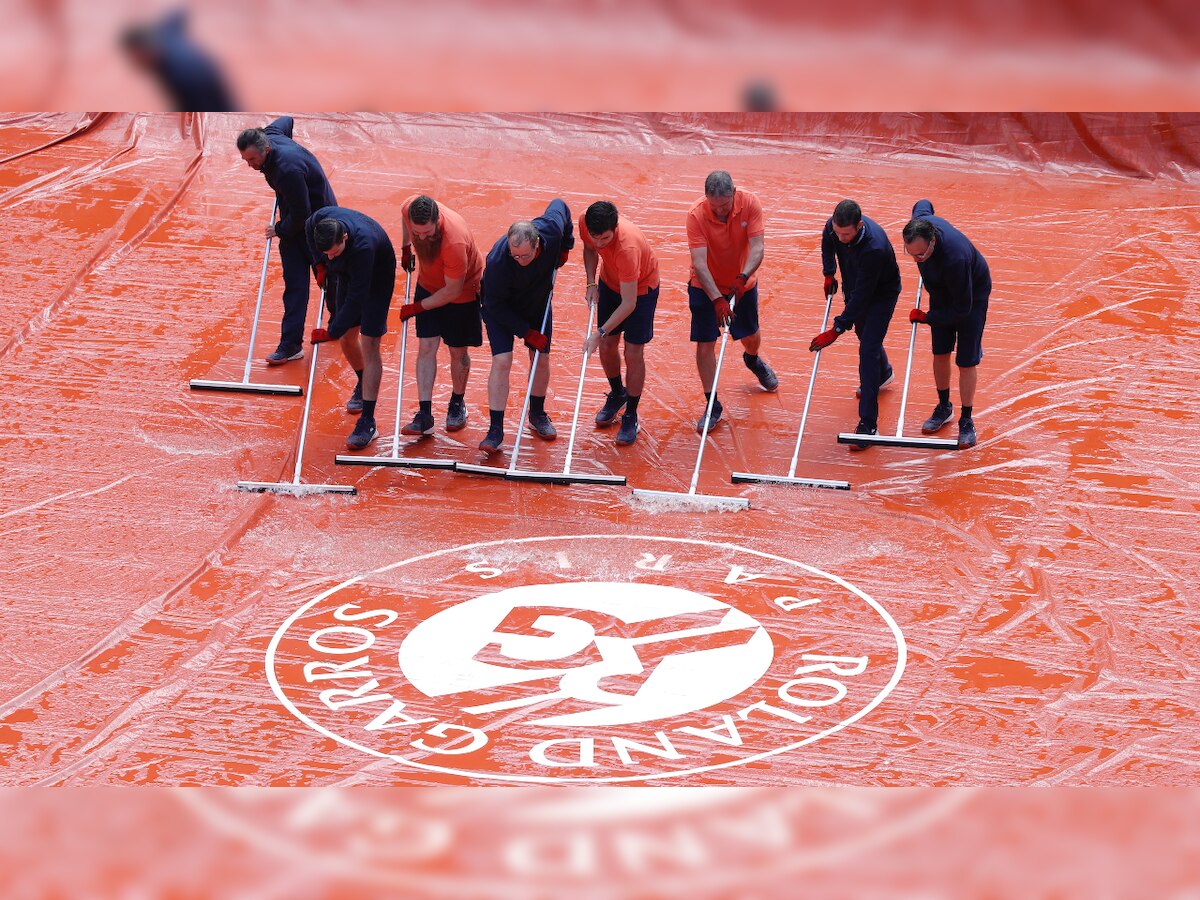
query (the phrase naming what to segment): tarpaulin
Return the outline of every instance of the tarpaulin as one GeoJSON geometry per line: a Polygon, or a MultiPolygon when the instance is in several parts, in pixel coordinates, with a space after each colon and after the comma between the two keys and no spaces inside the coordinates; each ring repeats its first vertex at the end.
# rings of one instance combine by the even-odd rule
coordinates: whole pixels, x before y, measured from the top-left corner
{"type": "MultiPolygon", "coordinates": [[[[1195,780],[1197,499],[1195,379],[1198,367],[1196,117],[1191,115],[327,115],[297,117],[296,137],[323,161],[341,203],[375,217],[398,240],[400,203],[423,192],[463,215],[482,249],[560,196],[577,216],[594,200],[609,199],[648,236],[663,278],[637,443],[623,448],[591,421],[608,387],[594,358],[587,368],[572,469],[626,475],[627,487],[522,483],[442,471],[335,465],[355,420],[343,410],[355,378],[331,344],[319,351],[301,481],[356,486],[357,497],[239,493],[237,481],[291,481],[305,398],[189,391],[189,380],[242,377],[272,195],[233,147],[237,132],[272,115],[12,116],[0,129],[0,200],[9,223],[0,336],[2,589],[6,659],[0,674],[0,779],[9,784],[397,785],[514,782],[777,785],[1181,784],[1195,780]],[[914,200],[925,197],[988,258],[994,283],[975,408],[980,444],[959,453],[877,448],[852,455],[835,437],[856,425],[857,348],[851,334],[824,351],[799,458],[799,475],[850,481],[851,491],[730,483],[730,472],[787,473],[813,362],[807,346],[822,324],[820,228],[845,196],[883,226],[897,248],[904,289],[885,344],[899,377],[881,396],[880,431],[914,434],[936,401],[924,326],[906,365],[917,274],[899,239],[914,200]],[[688,337],[686,212],[715,168],[761,198],[767,221],[760,294],[763,352],[781,378],[777,393],[763,392],[731,341],[718,387],[726,419],[708,439],[698,492],[749,499],[749,510],[726,514],[632,500],[631,488],[686,492],[700,441],[694,427],[704,402],[688,337]]],[[[559,440],[523,439],[522,468],[562,470],[587,318],[579,252],[558,275],[549,410],[559,440]]],[[[442,429],[450,382],[443,350],[434,394],[435,434],[400,453],[477,463],[487,420],[488,346],[473,351],[464,432],[442,429]]],[[[252,377],[304,386],[311,357],[269,370],[262,360],[277,342],[282,275],[272,252],[252,377]]],[[[398,296],[385,342],[377,453],[390,453],[398,354],[398,296]]],[[[510,453],[527,367],[518,352],[508,410],[510,453]]],[[[415,338],[409,334],[404,415],[415,411],[415,338]]]]}

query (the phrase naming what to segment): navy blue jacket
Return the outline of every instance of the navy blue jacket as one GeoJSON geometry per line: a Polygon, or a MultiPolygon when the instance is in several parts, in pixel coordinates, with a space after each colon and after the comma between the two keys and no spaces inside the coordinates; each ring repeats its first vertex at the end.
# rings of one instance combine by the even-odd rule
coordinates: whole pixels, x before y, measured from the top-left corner
{"type": "Polygon", "coordinates": [[[271,148],[264,161],[261,171],[270,187],[274,190],[278,199],[280,219],[274,226],[278,237],[300,239],[304,233],[305,224],[314,210],[337,205],[336,198],[319,162],[311,152],[292,140],[294,121],[291,116],[282,116],[264,128],[271,148]]]}
{"type": "Polygon", "coordinates": [[[305,231],[309,252],[315,262],[326,264],[329,278],[327,288],[336,283],[338,302],[335,312],[327,327],[330,337],[335,340],[360,323],[363,311],[370,298],[370,290],[375,272],[377,254],[395,256],[393,245],[383,228],[374,220],[362,213],[342,207],[331,206],[318,209],[306,222],[305,231]],[[324,253],[316,249],[314,235],[316,223],[328,217],[337,220],[347,229],[347,245],[336,258],[329,260],[324,253]]]}
{"type": "Polygon", "coordinates": [[[152,36],[155,52],[154,70],[179,111],[231,111],[237,108],[226,82],[216,64],[186,33],[186,11],[180,10],[166,16],[153,30],[152,36]]]}
{"type": "Polygon", "coordinates": [[[561,252],[574,247],[573,226],[570,210],[564,201],[556,198],[548,206],[543,215],[531,221],[541,237],[540,254],[526,266],[522,266],[510,255],[507,234],[497,241],[487,256],[482,281],[482,306],[488,316],[510,330],[513,335],[521,336],[529,329],[540,329],[552,285],[553,272],[558,267],[561,252]]]}
{"type": "Polygon", "coordinates": [[[827,222],[822,235],[822,253],[823,275],[830,276],[840,269],[846,308],[834,320],[834,326],[840,331],[848,330],[865,317],[869,307],[879,304],[888,304],[892,309],[901,290],[901,280],[894,250],[884,230],[870,218],[863,216],[861,230],[850,244],[844,244],[835,236],[832,217],[827,222]]]}
{"type": "Polygon", "coordinates": [[[934,215],[931,202],[922,198],[914,205],[912,215],[930,222],[936,230],[936,245],[928,260],[917,262],[929,299],[926,322],[931,325],[953,326],[966,319],[978,305],[987,301],[992,285],[989,267],[985,259],[965,236],[942,218],[934,215]]]}

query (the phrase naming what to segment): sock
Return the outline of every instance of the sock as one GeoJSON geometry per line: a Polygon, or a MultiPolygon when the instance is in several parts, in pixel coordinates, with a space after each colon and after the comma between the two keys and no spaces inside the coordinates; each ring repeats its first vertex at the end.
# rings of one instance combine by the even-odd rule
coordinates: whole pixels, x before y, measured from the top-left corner
{"type": "Polygon", "coordinates": [[[950,404],[950,389],[940,390],[937,391],[940,404],[950,404]]]}
{"type": "Polygon", "coordinates": [[[365,400],[364,398],[363,403],[362,417],[367,420],[374,421],[374,414],[377,401],[375,400],[365,400]]]}
{"type": "Polygon", "coordinates": [[[419,411],[421,415],[432,417],[432,400],[428,401],[419,401],[419,411]]]}
{"type": "Polygon", "coordinates": [[[543,413],[544,411],[545,396],[541,396],[531,395],[530,400],[530,414],[543,413]]]}
{"type": "Polygon", "coordinates": [[[360,369],[354,370],[357,377],[357,387],[361,389],[362,379],[364,370],[360,369]]]}
{"type": "Polygon", "coordinates": [[[450,407],[462,406],[464,402],[464,394],[457,394],[452,392],[449,404],[450,407]]]}
{"type": "Polygon", "coordinates": [[[759,356],[743,352],[743,358],[746,366],[753,370],[758,366],[759,360],[759,356]]]}
{"type": "Polygon", "coordinates": [[[636,415],[638,406],[640,399],[640,395],[635,396],[629,394],[625,412],[626,415],[636,415]]]}
{"type": "Polygon", "coordinates": [[[499,410],[489,409],[490,423],[489,431],[503,432],[505,410],[499,410]]]}
{"type": "Polygon", "coordinates": [[[622,382],[622,378],[619,374],[618,376],[607,378],[612,392],[618,394],[624,394],[626,390],[622,382]]]}
{"type": "MultiPolygon", "coordinates": [[[[714,409],[721,405],[719,398],[712,404],[714,409]]],[[[705,392],[706,404],[712,395],[712,392],[705,392]]]]}
{"type": "Polygon", "coordinates": [[[973,406],[961,406],[961,420],[971,420],[973,411],[973,406]]]}

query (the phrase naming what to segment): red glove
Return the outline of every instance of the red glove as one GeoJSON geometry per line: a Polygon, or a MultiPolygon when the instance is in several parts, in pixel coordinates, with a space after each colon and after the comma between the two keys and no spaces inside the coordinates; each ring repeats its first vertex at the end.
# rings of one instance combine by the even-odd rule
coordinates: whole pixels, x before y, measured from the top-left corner
{"type": "Polygon", "coordinates": [[[416,315],[424,311],[424,308],[420,301],[408,304],[403,304],[400,308],[400,321],[404,322],[416,315]]]}
{"type": "Polygon", "coordinates": [[[327,275],[327,266],[323,263],[317,263],[314,267],[314,272],[316,283],[319,289],[325,290],[327,275]]]}
{"type": "Polygon", "coordinates": [[[403,270],[410,273],[414,271],[416,263],[411,244],[402,248],[401,265],[403,270]]]}
{"type": "Polygon", "coordinates": [[[315,328],[311,330],[310,341],[313,345],[332,340],[331,336],[326,328],[315,328]]]}
{"type": "Polygon", "coordinates": [[[729,325],[733,318],[733,314],[728,299],[722,296],[713,301],[716,316],[719,327],[725,327],[729,325]]]}
{"type": "Polygon", "coordinates": [[[809,348],[810,352],[814,352],[822,349],[830,345],[839,337],[840,333],[834,327],[817,335],[812,341],[809,348]]]}
{"type": "Polygon", "coordinates": [[[560,268],[565,265],[568,261],[570,252],[569,249],[563,249],[560,254],[558,262],[556,268],[560,268]]]}
{"type": "Polygon", "coordinates": [[[740,299],[747,290],[748,276],[743,273],[739,273],[735,280],[735,286],[734,288],[736,296],[740,299]]]}
{"type": "Polygon", "coordinates": [[[918,308],[915,308],[910,311],[909,318],[910,323],[926,323],[927,320],[926,311],[918,308]]]}
{"type": "Polygon", "coordinates": [[[523,338],[526,345],[535,350],[543,353],[547,351],[549,344],[549,340],[546,335],[536,330],[531,328],[525,334],[523,338]]]}
{"type": "Polygon", "coordinates": [[[826,297],[836,294],[839,287],[837,279],[831,275],[826,275],[824,278],[824,293],[826,297]]]}

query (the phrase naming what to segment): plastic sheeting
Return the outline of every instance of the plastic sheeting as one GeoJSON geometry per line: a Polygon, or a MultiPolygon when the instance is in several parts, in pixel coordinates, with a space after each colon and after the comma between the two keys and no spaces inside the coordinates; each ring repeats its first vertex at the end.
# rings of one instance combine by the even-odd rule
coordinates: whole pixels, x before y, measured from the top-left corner
{"type": "MultiPolygon", "coordinates": [[[[521,484],[444,472],[335,466],[353,422],[342,407],[354,378],[334,352],[320,353],[302,481],[357,485],[357,498],[239,494],[235,482],[290,480],[303,400],[188,391],[189,378],[238,379],[245,356],[271,194],[234,151],[236,131],[266,116],[13,117],[0,131],[0,198],[9,222],[0,364],[5,479],[0,484],[6,660],[0,676],[0,777],[8,784],[125,783],[280,785],[608,781],[674,784],[1173,784],[1195,779],[1197,465],[1189,441],[1195,431],[1197,211],[1195,116],[328,116],[299,118],[296,135],[324,161],[339,198],[397,232],[399,203],[424,191],[465,215],[482,247],[559,195],[579,214],[594,199],[610,199],[649,236],[664,275],[637,445],[623,449],[589,424],[606,388],[595,360],[588,369],[574,469],[625,474],[631,487],[686,491],[696,453],[702,400],[687,334],[685,212],[715,167],[761,197],[769,221],[761,287],[763,351],[781,376],[778,394],[764,394],[731,351],[719,385],[727,415],[705,452],[699,492],[749,498],[748,512],[723,514],[632,502],[629,488],[521,484]],[[856,351],[849,335],[823,353],[798,474],[851,481],[851,492],[729,484],[730,471],[787,472],[812,361],[806,346],[821,322],[819,231],[837,201],[848,195],[898,239],[913,200],[925,196],[987,256],[995,279],[976,408],[980,445],[962,454],[880,449],[850,455],[834,436],[855,426],[856,351]],[[563,686],[562,676],[617,657],[625,663],[563,686]],[[585,584],[623,585],[584,610],[585,584]],[[705,684],[722,696],[699,708],[687,700],[705,684]],[[660,705],[639,713],[631,700],[647,689],[660,705]],[[551,600],[520,594],[532,585],[555,586],[551,600]],[[505,667],[472,683],[473,664],[505,667]],[[601,710],[583,725],[553,719],[601,710]]],[[[586,312],[578,256],[559,275],[549,410],[561,432],[555,444],[524,440],[523,468],[562,469],[586,312]]],[[[473,353],[467,430],[448,436],[439,428],[449,389],[444,353],[435,398],[439,432],[409,452],[473,462],[486,425],[487,346],[473,353]]],[[[272,260],[253,378],[304,383],[306,362],[267,371],[260,358],[274,347],[282,277],[272,260]]],[[[912,435],[934,402],[927,334],[918,333],[904,431],[912,435]]],[[[904,293],[885,346],[903,374],[916,266],[901,258],[904,293]]],[[[397,351],[395,327],[385,340],[378,453],[389,451],[397,351]]],[[[896,428],[901,380],[882,395],[881,431],[896,428]]],[[[510,449],[525,369],[517,360],[508,412],[510,449]]],[[[411,335],[406,403],[414,400],[411,335]]]]}

